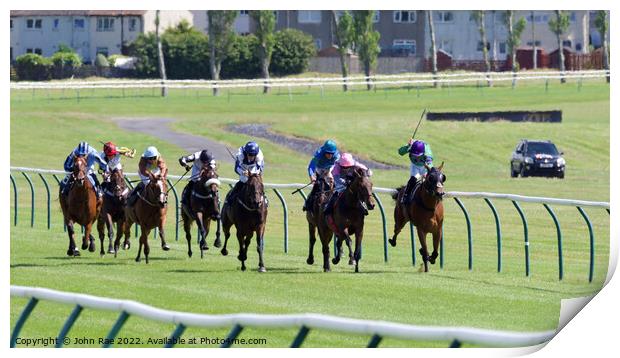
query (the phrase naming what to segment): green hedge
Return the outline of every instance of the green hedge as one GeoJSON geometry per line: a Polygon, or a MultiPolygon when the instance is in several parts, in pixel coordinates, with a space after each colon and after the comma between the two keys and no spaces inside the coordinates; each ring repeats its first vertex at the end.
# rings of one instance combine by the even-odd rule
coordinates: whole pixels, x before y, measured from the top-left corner
{"type": "Polygon", "coordinates": [[[281,76],[285,75],[302,73],[307,69],[310,58],[316,54],[316,49],[311,36],[301,31],[293,29],[287,29],[276,32],[275,37],[275,45],[270,66],[270,70],[273,74],[281,76]]]}
{"type": "Polygon", "coordinates": [[[42,56],[37,54],[30,53],[16,57],[16,69],[17,75],[20,80],[49,80],[51,77],[51,68],[52,64],[51,60],[42,56]]]}
{"type": "Polygon", "coordinates": [[[52,55],[49,59],[52,63],[51,72],[53,78],[58,79],[66,78],[70,77],[75,73],[73,72],[83,64],[80,57],[76,52],[59,51],[52,55]]]}

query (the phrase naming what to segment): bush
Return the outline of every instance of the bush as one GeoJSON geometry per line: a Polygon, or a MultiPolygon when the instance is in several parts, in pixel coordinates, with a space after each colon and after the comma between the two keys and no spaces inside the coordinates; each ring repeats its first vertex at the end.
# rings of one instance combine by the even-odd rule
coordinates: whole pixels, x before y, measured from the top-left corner
{"type": "Polygon", "coordinates": [[[254,78],[259,77],[261,72],[260,67],[260,60],[258,56],[258,41],[257,37],[253,35],[243,36],[234,35],[233,42],[230,51],[225,59],[222,63],[221,74],[221,79],[242,78],[254,78]]]}
{"type": "Polygon", "coordinates": [[[309,59],[316,54],[316,49],[311,36],[301,31],[293,29],[287,29],[276,32],[275,37],[275,44],[270,67],[270,72],[279,76],[301,73],[307,70],[309,59]]]}
{"type": "Polygon", "coordinates": [[[52,62],[52,74],[53,78],[58,79],[70,77],[74,74],[74,71],[82,65],[81,57],[76,53],[71,51],[67,51],[66,48],[61,47],[58,52],[57,52],[50,57],[50,61],[52,62]]]}
{"type": "Polygon", "coordinates": [[[30,53],[19,56],[16,59],[16,69],[17,75],[20,80],[49,80],[50,78],[51,61],[50,60],[39,55],[30,53]]]}
{"type": "Polygon", "coordinates": [[[95,66],[103,68],[104,67],[110,67],[110,65],[107,59],[104,54],[98,53],[95,60],[95,66]]]}
{"type": "Polygon", "coordinates": [[[128,56],[126,56],[119,54],[113,54],[115,55],[110,55],[107,59],[108,62],[110,67],[115,67],[117,58],[118,59],[121,59],[128,58],[128,56]]]}
{"type": "Polygon", "coordinates": [[[130,46],[130,53],[137,58],[136,65],[136,74],[140,77],[159,77],[158,70],[157,45],[155,34],[152,32],[145,34],[140,34],[130,46]]]}

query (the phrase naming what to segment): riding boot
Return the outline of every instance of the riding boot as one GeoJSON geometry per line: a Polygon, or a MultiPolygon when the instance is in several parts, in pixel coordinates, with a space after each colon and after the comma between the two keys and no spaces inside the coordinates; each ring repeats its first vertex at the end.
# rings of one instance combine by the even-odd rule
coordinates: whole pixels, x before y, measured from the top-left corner
{"type": "Polygon", "coordinates": [[[194,182],[195,181],[190,181],[183,191],[181,203],[189,206],[190,202],[190,196],[193,190],[194,182]]]}
{"type": "Polygon", "coordinates": [[[137,200],[138,194],[143,189],[144,185],[145,184],[141,182],[132,190],[127,199],[127,206],[131,207],[132,206],[134,205],[136,200],[137,200]]]}
{"type": "Polygon", "coordinates": [[[411,176],[409,180],[405,189],[404,195],[402,196],[401,203],[406,205],[410,203],[411,192],[412,192],[415,187],[417,180],[415,176],[411,176]]]}
{"type": "Polygon", "coordinates": [[[324,207],[324,215],[327,216],[331,215],[333,211],[333,208],[339,194],[338,192],[337,192],[332,193],[332,194],[327,202],[324,207]]]}
{"type": "Polygon", "coordinates": [[[233,188],[227,195],[225,199],[225,204],[229,204],[232,203],[235,199],[237,194],[241,188],[244,183],[243,183],[240,181],[238,181],[233,188]]]}
{"type": "Polygon", "coordinates": [[[72,180],[71,176],[68,176],[60,182],[61,191],[63,196],[67,196],[70,188],[72,184],[72,180]]]}
{"type": "Polygon", "coordinates": [[[304,205],[302,209],[304,211],[312,210],[313,206],[315,193],[317,189],[317,185],[315,184],[312,189],[310,193],[304,203],[304,205]]]}

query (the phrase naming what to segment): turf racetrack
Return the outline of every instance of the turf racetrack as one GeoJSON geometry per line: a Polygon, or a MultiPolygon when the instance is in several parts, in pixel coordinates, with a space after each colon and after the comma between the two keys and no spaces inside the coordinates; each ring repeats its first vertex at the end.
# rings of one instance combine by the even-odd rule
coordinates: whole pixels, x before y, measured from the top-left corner
{"type": "MultiPolygon", "coordinates": [[[[169,210],[166,234],[172,251],[163,252],[152,238],[151,263],[134,263],[138,240],[133,238],[131,251],[121,251],[118,258],[85,252],[78,259],[64,256],[69,240],[63,231],[56,185],[52,185],[52,229],[46,230],[44,188],[39,177],[32,177],[37,191],[34,229],[30,227],[30,190],[22,174],[14,172],[19,194],[18,225],[11,227],[10,284],[41,287],[137,301],[161,308],[207,314],[243,312],[268,313],[298,313],[309,312],[422,325],[461,326],[520,331],[539,331],[557,328],[561,299],[589,295],[599,290],[606,275],[609,249],[609,216],[604,209],[587,209],[596,236],[594,281],[588,284],[589,248],[587,227],[575,207],[552,206],[560,221],[563,236],[564,280],[558,281],[557,239],[554,223],[541,204],[522,204],[529,224],[531,276],[525,277],[522,221],[509,201],[494,201],[502,222],[502,273],[497,273],[496,227],[489,209],[482,199],[463,199],[472,219],[474,270],[468,271],[466,222],[454,200],[445,200],[445,266],[441,271],[437,263],[424,275],[412,266],[408,228],[400,234],[397,248],[389,248],[389,262],[384,264],[381,220],[377,209],[368,216],[359,275],[344,260],[325,275],[321,268],[320,243],[315,248],[315,265],[305,264],[308,247],[307,229],[300,196],[284,192],[289,208],[289,253],[283,253],[282,208],[273,192],[268,192],[271,203],[267,226],[265,253],[266,275],[256,272],[257,259],[255,237],[248,252],[248,272],[240,272],[235,234],[229,242],[229,256],[223,257],[213,247],[214,227],[208,237],[211,249],[201,261],[193,229],[194,258],[188,258],[184,234],[174,241],[174,210],[169,210]]],[[[157,145],[175,175],[185,172],[175,162],[185,152],[177,146],[143,134],[121,130],[111,118],[126,117],[174,118],[173,130],[205,136],[236,149],[251,138],[224,130],[231,123],[268,123],[277,133],[319,140],[334,138],[343,149],[365,158],[408,166],[408,158],[397,156],[397,150],[411,135],[423,108],[440,111],[539,110],[562,109],[563,123],[533,123],[423,122],[417,136],[431,143],[437,166],[444,160],[447,191],[482,191],[609,202],[609,86],[600,80],[564,84],[522,83],[515,89],[499,86],[494,88],[454,87],[439,89],[380,89],[376,92],[305,89],[262,96],[252,91],[240,90],[213,97],[207,92],[172,90],[169,98],[153,97],[151,91],[130,90],[122,96],[120,90],[82,92],[79,102],[72,91],[13,91],[11,99],[11,165],[60,169],[67,154],[82,140],[94,143],[111,140],[142,151],[147,145],[157,145]],[[509,156],[520,138],[551,139],[565,155],[568,169],[564,180],[540,178],[512,179],[509,175],[509,156]]],[[[306,167],[312,153],[302,154],[259,139],[266,158],[265,183],[307,182],[306,167]]],[[[22,331],[22,337],[55,337],[73,307],[41,301],[22,331]]],[[[118,314],[85,310],[68,335],[74,337],[104,338],[118,314]]],[[[370,337],[311,331],[303,347],[363,347],[370,337]]],[[[169,336],[174,327],[131,317],[118,337],[162,338],[169,336]]],[[[297,331],[246,328],[239,338],[266,338],[268,347],[288,347],[297,331]]],[[[406,183],[409,169],[376,172],[372,179],[376,186],[395,187],[406,183]]],[[[411,342],[385,338],[381,347],[447,346],[449,342],[411,342]]],[[[210,330],[188,327],[183,337],[224,337],[229,329],[210,330]]],[[[27,300],[11,298],[11,328],[27,300]]],[[[391,236],[393,200],[381,194],[388,218],[388,232],[391,236]]],[[[136,172],[137,159],[122,159],[127,171],[136,172]]],[[[218,168],[221,177],[234,177],[232,165],[218,168]]]]}

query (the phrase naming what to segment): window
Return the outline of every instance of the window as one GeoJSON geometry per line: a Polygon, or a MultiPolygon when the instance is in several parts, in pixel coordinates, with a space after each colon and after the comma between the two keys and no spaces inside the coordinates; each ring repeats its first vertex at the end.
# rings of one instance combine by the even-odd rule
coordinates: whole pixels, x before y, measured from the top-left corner
{"type": "Polygon", "coordinates": [[[575,46],[576,51],[582,51],[582,45],[581,43],[577,43],[575,46]]]}
{"type": "Polygon", "coordinates": [[[299,12],[298,10],[298,22],[301,23],[320,23],[321,21],[321,11],[307,11],[309,10],[304,11],[300,10],[299,12]]]}
{"type": "Polygon", "coordinates": [[[452,44],[450,40],[443,40],[439,41],[438,49],[442,50],[447,53],[452,54],[452,44]]]}
{"type": "Polygon", "coordinates": [[[74,19],[74,29],[81,30],[83,30],[85,27],[85,20],[83,19],[74,19]]]}
{"type": "Polygon", "coordinates": [[[278,11],[273,11],[274,16],[276,24],[277,24],[278,20],[278,11]]]}
{"type": "Polygon", "coordinates": [[[567,47],[572,48],[572,41],[570,40],[564,40],[562,43],[563,47],[567,47]]]}
{"type": "Polygon", "coordinates": [[[315,46],[317,49],[318,50],[322,49],[322,43],[321,39],[318,39],[318,38],[314,40],[315,46]]]}
{"type": "Polygon", "coordinates": [[[438,11],[437,14],[437,21],[442,23],[453,22],[454,20],[453,12],[449,11],[438,11]]]}
{"type": "Polygon", "coordinates": [[[416,52],[416,42],[415,40],[405,39],[396,39],[398,40],[393,40],[393,47],[396,49],[408,50],[410,54],[415,54],[416,52]]]}
{"type": "Polygon", "coordinates": [[[53,19],[53,25],[52,30],[57,31],[58,31],[59,27],[59,23],[60,23],[59,19],[53,19]]]}
{"type": "Polygon", "coordinates": [[[242,32],[238,34],[241,36],[248,36],[251,34],[248,32],[242,32]]]}
{"type": "Polygon", "coordinates": [[[34,53],[38,55],[42,55],[42,49],[38,48],[27,48],[26,51],[26,53],[34,53]]]}
{"type": "Polygon", "coordinates": [[[105,56],[106,57],[108,57],[108,47],[97,47],[96,50],[96,54],[101,54],[105,56]]]}
{"type": "Polygon", "coordinates": [[[507,50],[506,42],[500,42],[499,45],[499,53],[501,54],[505,54],[507,53],[506,49],[507,50]]]}
{"type": "Polygon", "coordinates": [[[27,25],[27,29],[41,29],[42,27],[42,19],[27,19],[26,23],[27,25]]]}
{"type": "Polygon", "coordinates": [[[415,23],[417,18],[416,13],[416,11],[407,11],[402,10],[398,11],[394,11],[393,14],[393,19],[394,23],[415,23]]]}
{"type": "Polygon", "coordinates": [[[137,25],[137,18],[130,18],[129,21],[129,31],[132,32],[136,31],[137,25]]]}
{"type": "Polygon", "coordinates": [[[10,27],[12,31],[13,28],[13,19],[10,19],[10,27]]]}
{"type": "Polygon", "coordinates": [[[575,12],[571,12],[569,15],[570,22],[575,22],[576,20],[576,14],[575,12]]]}
{"type": "Polygon", "coordinates": [[[240,10],[239,12],[239,16],[248,16],[249,14],[249,10],[240,10]]]}
{"type": "MultiPolygon", "coordinates": [[[[479,41],[477,47],[477,51],[482,52],[483,50],[483,42],[481,41],[479,41]]],[[[490,51],[490,43],[488,42],[487,41],[486,46],[487,51],[490,51]]]]}
{"type": "MultiPolygon", "coordinates": [[[[541,42],[537,40],[536,42],[535,40],[535,46],[539,47],[540,45],[541,47],[541,42]]],[[[527,46],[532,46],[533,44],[533,42],[529,41],[528,43],[527,41],[527,46]]]]}
{"type": "Polygon", "coordinates": [[[100,17],[98,18],[97,19],[97,30],[95,30],[99,32],[108,31],[114,31],[114,18],[110,17],[100,17]]]}
{"type": "Polygon", "coordinates": [[[380,11],[374,11],[372,21],[374,23],[378,23],[380,20],[380,11]]]}

